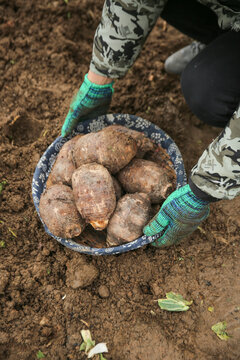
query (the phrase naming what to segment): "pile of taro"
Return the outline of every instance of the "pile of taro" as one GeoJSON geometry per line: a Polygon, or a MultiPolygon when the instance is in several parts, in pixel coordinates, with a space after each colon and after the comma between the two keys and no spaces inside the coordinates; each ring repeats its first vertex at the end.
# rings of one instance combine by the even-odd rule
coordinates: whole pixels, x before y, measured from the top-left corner
{"type": "Polygon", "coordinates": [[[111,125],[95,133],[77,135],[63,145],[53,166],[40,201],[40,216],[52,234],[59,237],[76,239],[84,235],[85,229],[90,226],[99,231],[106,231],[106,241],[105,246],[115,246],[132,241],[142,235],[144,227],[159,209],[163,201],[175,188],[176,181],[174,172],[168,155],[162,147],[154,143],[142,133],[119,125],[111,125]]]}

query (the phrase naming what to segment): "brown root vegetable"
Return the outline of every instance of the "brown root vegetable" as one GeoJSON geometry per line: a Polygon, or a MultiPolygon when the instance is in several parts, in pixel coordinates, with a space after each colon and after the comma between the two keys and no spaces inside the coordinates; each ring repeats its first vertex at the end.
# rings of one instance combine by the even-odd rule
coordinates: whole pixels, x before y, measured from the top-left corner
{"type": "Polygon", "coordinates": [[[80,235],[84,229],[85,225],[84,221],[81,217],[76,207],[72,190],[71,188],[65,185],[56,184],[51,187],[45,190],[40,199],[39,209],[41,217],[43,221],[51,232],[56,236],[64,238],[72,238],[80,235]]]}
{"type": "Polygon", "coordinates": [[[112,175],[113,184],[115,192],[116,198],[118,200],[122,197],[123,193],[123,190],[118,180],[113,176],[112,175]]]}
{"type": "Polygon", "coordinates": [[[170,157],[165,149],[164,149],[159,145],[155,145],[153,150],[150,151],[145,154],[144,159],[152,161],[156,163],[162,167],[160,168],[164,168],[170,179],[172,179],[172,183],[176,183],[176,174],[174,170],[173,164],[171,161],[170,157]]]}
{"type": "Polygon", "coordinates": [[[148,195],[141,193],[137,193],[133,194],[126,194],[118,201],[116,209],[114,213],[109,222],[107,229],[107,246],[117,246],[123,243],[129,242],[134,240],[142,235],[143,227],[147,224],[150,219],[151,204],[148,195]]]}
{"type": "Polygon", "coordinates": [[[107,225],[110,217],[115,209],[116,203],[116,197],[112,177],[106,168],[99,164],[95,163],[82,165],[74,171],[72,178],[72,184],[75,201],[78,210],[83,218],[97,230],[103,230],[107,225]]]}
{"type": "Polygon", "coordinates": [[[65,143],[60,150],[47,181],[46,185],[46,189],[50,187],[54,184],[63,184],[72,186],[71,185],[71,180],[73,172],[76,168],[75,164],[73,160],[73,154],[72,154],[75,144],[79,138],[83,136],[81,133],[65,143]]]}
{"type": "Polygon", "coordinates": [[[171,180],[166,172],[157,164],[151,161],[143,159],[133,159],[125,168],[120,171],[118,175],[118,179],[127,193],[142,192],[148,194],[150,198],[152,203],[158,203],[164,199],[174,190],[174,186],[171,180]]]}
{"type": "Polygon", "coordinates": [[[105,131],[109,131],[113,130],[118,131],[124,133],[133,138],[136,142],[137,146],[137,150],[136,157],[138,158],[142,158],[146,152],[151,151],[153,151],[155,147],[156,146],[154,142],[149,139],[144,133],[134,130],[133,130],[121,125],[111,125],[107,127],[105,131]]]}
{"type": "Polygon", "coordinates": [[[74,153],[74,158],[76,163],[78,167],[84,164],[95,162],[104,166],[113,174],[117,173],[121,169],[128,164],[131,160],[136,154],[137,150],[137,146],[135,140],[131,137],[126,134],[122,133],[113,129],[105,131],[106,128],[96,133],[90,133],[85,135],[78,140],[75,146],[74,153]]]}

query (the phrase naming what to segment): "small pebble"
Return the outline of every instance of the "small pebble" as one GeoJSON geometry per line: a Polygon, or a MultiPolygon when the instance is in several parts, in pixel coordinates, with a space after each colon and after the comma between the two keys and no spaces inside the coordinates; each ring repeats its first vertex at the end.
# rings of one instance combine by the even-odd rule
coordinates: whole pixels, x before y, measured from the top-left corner
{"type": "Polygon", "coordinates": [[[101,285],[98,290],[99,296],[102,298],[108,298],[110,294],[109,291],[108,287],[104,285],[101,285]]]}
{"type": "Polygon", "coordinates": [[[8,283],[10,276],[10,275],[7,270],[1,270],[0,273],[0,294],[4,294],[5,289],[8,283]]]}
{"type": "Polygon", "coordinates": [[[49,319],[47,317],[43,316],[42,319],[41,319],[39,324],[42,326],[50,325],[49,324],[49,319]]]}
{"type": "Polygon", "coordinates": [[[51,253],[50,252],[49,249],[45,248],[43,248],[42,253],[42,255],[47,256],[51,253]]]}

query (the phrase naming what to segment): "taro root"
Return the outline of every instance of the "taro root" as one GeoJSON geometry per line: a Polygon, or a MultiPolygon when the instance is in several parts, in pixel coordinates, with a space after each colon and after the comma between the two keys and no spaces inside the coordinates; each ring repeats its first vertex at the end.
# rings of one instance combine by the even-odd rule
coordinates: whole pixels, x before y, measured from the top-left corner
{"type": "Polygon", "coordinates": [[[137,151],[137,146],[135,140],[131,137],[124,133],[120,133],[120,132],[113,129],[107,130],[106,128],[96,133],[90,133],[83,136],[77,141],[74,150],[74,159],[78,167],[84,164],[95,162],[102,165],[108,169],[112,174],[116,173],[130,162],[132,158],[136,155],[137,151]]]}
{"type": "Polygon", "coordinates": [[[72,178],[72,184],[75,201],[78,210],[83,218],[97,230],[103,230],[108,224],[109,219],[115,209],[116,203],[116,197],[112,178],[108,170],[102,165],[95,163],[89,163],[81,166],[74,171],[72,178]]]}
{"type": "Polygon", "coordinates": [[[152,203],[158,203],[167,197],[174,189],[172,182],[167,173],[159,165],[151,161],[143,159],[137,159],[135,158],[123,169],[118,173],[118,179],[127,193],[142,192],[148,194],[152,203]]]}
{"type": "Polygon", "coordinates": [[[63,184],[72,186],[71,185],[71,181],[73,172],[76,168],[75,164],[73,160],[73,154],[72,154],[75,144],[80,137],[84,135],[81,134],[74,137],[63,145],[59,153],[49,176],[46,184],[46,188],[48,188],[54,184],[63,184]]]}
{"type": "Polygon", "coordinates": [[[172,182],[172,183],[176,183],[176,174],[172,163],[170,157],[165,149],[164,149],[159,145],[155,145],[153,150],[149,151],[145,154],[144,159],[152,161],[156,163],[161,166],[161,168],[165,169],[165,171],[168,175],[172,182]]]}
{"type": "Polygon", "coordinates": [[[136,157],[138,158],[142,158],[145,154],[145,153],[149,151],[153,151],[156,145],[143,133],[135,130],[133,130],[121,125],[111,125],[106,128],[106,131],[110,131],[113,130],[127,134],[135,140],[137,145],[137,150],[136,157]]]}
{"type": "Polygon", "coordinates": [[[52,234],[64,238],[72,238],[77,236],[81,234],[84,229],[85,225],[84,221],[81,217],[76,207],[72,190],[71,188],[65,185],[60,184],[56,184],[51,187],[45,190],[40,199],[39,209],[41,217],[43,221],[46,225],[52,234]]]}
{"type": "Polygon", "coordinates": [[[122,197],[123,193],[123,190],[118,180],[113,176],[112,175],[113,184],[115,192],[116,198],[118,200],[122,197]]]}
{"type": "Polygon", "coordinates": [[[122,197],[118,202],[114,213],[109,222],[107,229],[107,246],[117,246],[123,243],[129,242],[134,240],[142,235],[143,227],[147,224],[150,219],[151,205],[148,195],[141,193],[137,193],[133,194],[127,194],[122,197]]]}

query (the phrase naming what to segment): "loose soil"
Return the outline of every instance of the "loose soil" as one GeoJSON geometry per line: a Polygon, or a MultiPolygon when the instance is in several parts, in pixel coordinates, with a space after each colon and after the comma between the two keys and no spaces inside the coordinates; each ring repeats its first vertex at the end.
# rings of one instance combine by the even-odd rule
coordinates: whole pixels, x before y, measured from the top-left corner
{"type": "MultiPolygon", "coordinates": [[[[80,330],[89,328],[96,342],[106,342],[110,352],[104,356],[109,360],[170,360],[174,359],[223,360],[240,359],[240,305],[239,218],[240,206],[239,199],[224,201],[211,205],[211,214],[199,229],[177,246],[161,250],[149,246],[117,256],[93,257],[73,252],[59,244],[45,233],[34,208],[31,196],[31,181],[36,164],[47,147],[59,134],[73,94],[79,87],[90,62],[93,36],[100,18],[103,1],[89,0],[50,1],[46,0],[0,0],[0,90],[1,111],[0,124],[0,181],[8,181],[0,197],[0,314],[0,360],[35,360],[40,349],[48,360],[69,360],[86,359],[86,355],[79,351],[81,340],[80,330]],[[183,313],[172,313],[161,310],[156,301],[170,291],[178,292],[193,302],[189,310],[183,313]],[[227,341],[220,340],[211,330],[211,326],[220,321],[227,321],[227,331],[231,338],[227,341]],[[208,306],[215,307],[213,312],[208,311],[208,306]]],[[[169,76],[164,72],[163,63],[167,56],[192,41],[159,19],[140,56],[125,78],[115,82],[115,93],[110,112],[136,114],[156,124],[170,135],[178,145],[183,156],[188,174],[202,152],[220,130],[201,123],[189,110],[181,93],[179,77],[169,76]]]]}

